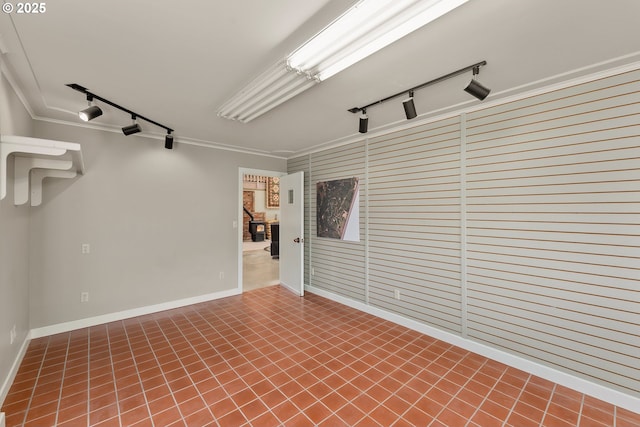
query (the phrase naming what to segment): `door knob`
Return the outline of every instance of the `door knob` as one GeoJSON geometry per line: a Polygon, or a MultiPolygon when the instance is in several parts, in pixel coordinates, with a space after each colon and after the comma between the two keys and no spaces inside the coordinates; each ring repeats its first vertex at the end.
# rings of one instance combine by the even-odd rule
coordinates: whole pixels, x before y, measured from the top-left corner
{"type": "Polygon", "coordinates": [[[297,239],[296,237],[293,241],[296,243],[300,243],[301,241],[302,240],[298,237],[297,239]]]}

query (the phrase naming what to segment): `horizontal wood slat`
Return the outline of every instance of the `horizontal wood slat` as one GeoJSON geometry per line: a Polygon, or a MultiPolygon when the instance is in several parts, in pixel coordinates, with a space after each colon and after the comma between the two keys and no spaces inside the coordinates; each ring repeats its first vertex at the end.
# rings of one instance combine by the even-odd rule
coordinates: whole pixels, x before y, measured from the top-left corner
{"type": "Polygon", "coordinates": [[[640,343],[640,143],[640,73],[634,72],[568,88],[469,114],[467,118],[468,143],[466,157],[468,332],[473,338],[636,395],[640,389],[640,367],[637,356],[640,343]]]}
{"type": "Polygon", "coordinates": [[[460,128],[459,117],[420,127],[412,132],[369,141],[369,254],[370,304],[396,311],[431,325],[457,332],[461,332],[460,250],[460,128]],[[433,249],[444,245],[452,248],[443,256],[433,249]],[[395,299],[394,290],[400,291],[401,299],[395,299]]]}

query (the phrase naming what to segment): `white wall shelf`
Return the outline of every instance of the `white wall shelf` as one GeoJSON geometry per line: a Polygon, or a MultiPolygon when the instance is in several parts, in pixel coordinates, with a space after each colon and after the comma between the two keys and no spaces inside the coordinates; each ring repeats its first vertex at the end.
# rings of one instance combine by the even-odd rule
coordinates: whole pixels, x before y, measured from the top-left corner
{"type": "Polygon", "coordinates": [[[7,192],[7,178],[9,155],[14,154],[14,205],[26,204],[31,198],[31,206],[39,206],[42,201],[42,182],[44,178],[71,178],[84,173],[84,167],[80,144],[76,143],[9,135],[0,135],[0,200],[5,199],[7,192]]]}

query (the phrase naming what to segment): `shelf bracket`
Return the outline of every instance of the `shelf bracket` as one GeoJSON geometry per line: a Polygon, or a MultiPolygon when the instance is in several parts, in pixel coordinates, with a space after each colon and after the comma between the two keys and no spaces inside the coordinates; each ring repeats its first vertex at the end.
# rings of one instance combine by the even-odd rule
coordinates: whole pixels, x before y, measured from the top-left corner
{"type": "MultiPolygon", "coordinates": [[[[61,160],[16,156],[14,158],[14,205],[21,205],[27,203],[29,199],[30,187],[30,174],[34,168],[34,171],[37,169],[68,170],[72,168],[72,160],[61,160]]],[[[42,183],[40,181],[40,193],[42,183]]],[[[31,185],[35,184],[32,180],[31,185]]],[[[77,174],[74,171],[74,176],[77,174]]]]}
{"type": "Polygon", "coordinates": [[[62,170],[40,169],[33,169],[31,172],[31,206],[39,206],[42,202],[42,187],[44,178],[73,178],[77,176],[76,171],[62,170]]]}
{"type": "Polygon", "coordinates": [[[32,201],[32,207],[40,204],[42,200],[42,180],[47,177],[71,178],[84,173],[84,166],[80,144],[76,143],[11,135],[0,135],[0,200],[5,199],[7,192],[7,177],[9,156],[14,153],[14,174],[15,182],[14,201],[16,205],[25,204],[28,200],[30,194],[37,199],[32,201]],[[52,159],[53,155],[59,159],[52,159]]]}

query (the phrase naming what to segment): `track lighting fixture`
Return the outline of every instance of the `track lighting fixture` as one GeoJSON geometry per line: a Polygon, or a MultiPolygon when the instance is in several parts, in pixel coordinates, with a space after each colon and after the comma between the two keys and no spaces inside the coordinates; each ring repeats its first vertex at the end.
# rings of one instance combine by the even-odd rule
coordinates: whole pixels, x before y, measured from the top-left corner
{"type": "Polygon", "coordinates": [[[122,130],[123,134],[127,136],[133,134],[141,132],[141,128],[137,122],[136,119],[138,118],[134,115],[132,115],[133,124],[123,127],[122,130]]]}
{"type": "Polygon", "coordinates": [[[417,115],[413,98],[414,92],[410,90],[409,94],[409,98],[404,101],[403,100],[403,105],[405,113],[407,119],[412,119],[416,117],[417,115]]]}
{"type": "Polygon", "coordinates": [[[482,61],[477,63],[460,69],[432,80],[404,91],[392,95],[377,101],[368,104],[362,107],[354,107],[347,110],[352,113],[362,112],[359,129],[360,133],[367,133],[367,123],[366,119],[366,108],[379,104],[409,93],[409,98],[403,101],[403,105],[407,119],[412,119],[417,117],[413,96],[414,96],[414,91],[443,81],[467,72],[473,69],[474,78],[471,82],[464,90],[482,100],[489,94],[490,90],[483,86],[475,80],[475,76],[479,73],[479,68],[486,65],[487,61],[482,61]]]}
{"type": "Polygon", "coordinates": [[[123,135],[131,135],[142,131],[141,126],[137,123],[137,119],[141,119],[154,125],[164,129],[168,132],[165,138],[165,148],[172,149],[173,145],[173,129],[150,119],[113,102],[89,91],[89,90],[82,86],[74,83],[65,85],[75,90],[85,94],[89,103],[90,107],[80,112],[79,117],[84,121],[89,121],[101,115],[103,111],[98,107],[92,104],[94,98],[104,103],[129,114],[133,120],[133,124],[122,128],[123,135]]]}
{"type": "Polygon", "coordinates": [[[167,135],[165,137],[165,148],[168,149],[172,149],[174,140],[173,136],[171,133],[171,131],[168,131],[167,135]]]}
{"type": "Polygon", "coordinates": [[[479,66],[473,68],[473,77],[469,84],[464,90],[480,100],[484,100],[488,95],[490,93],[490,89],[487,88],[477,81],[476,77],[479,73],[479,66]]]}
{"type": "Polygon", "coordinates": [[[359,120],[359,132],[362,133],[367,133],[368,129],[368,117],[366,113],[366,109],[362,109],[362,113],[359,120]]]}
{"type": "Polygon", "coordinates": [[[96,118],[102,115],[102,110],[97,106],[93,104],[93,95],[88,94],[87,99],[89,107],[79,112],[78,114],[81,120],[87,122],[96,118]]]}

